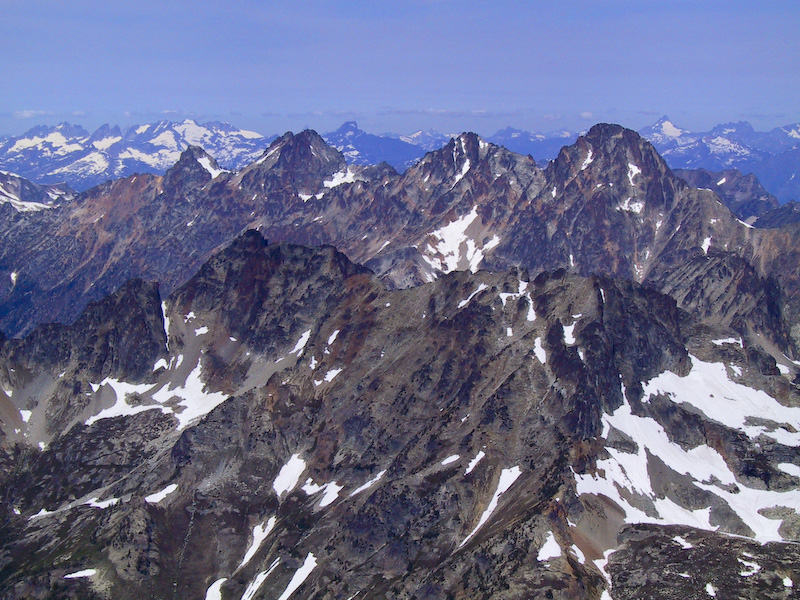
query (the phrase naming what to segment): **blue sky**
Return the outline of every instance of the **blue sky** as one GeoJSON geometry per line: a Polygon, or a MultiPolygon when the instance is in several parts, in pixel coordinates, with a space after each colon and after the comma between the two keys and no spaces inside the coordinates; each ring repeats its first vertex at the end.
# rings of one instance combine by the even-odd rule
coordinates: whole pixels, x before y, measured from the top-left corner
{"type": "Polygon", "coordinates": [[[104,123],[128,125],[166,119],[220,120],[268,134],[310,127],[322,132],[334,129],[346,120],[357,120],[366,131],[405,133],[431,127],[447,133],[469,130],[488,135],[507,125],[534,131],[579,130],[603,120],[639,129],[667,113],[677,125],[700,131],[725,121],[748,120],[759,130],[800,121],[800,2],[613,0],[488,1],[450,0],[363,1],[305,0],[278,3],[249,0],[177,2],[145,0],[133,2],[82,0],[0,0],[0,60],[4,91],[0,96],[0,134],[18,134],[35,125],[68,121],[93,129],[104,123]]]}

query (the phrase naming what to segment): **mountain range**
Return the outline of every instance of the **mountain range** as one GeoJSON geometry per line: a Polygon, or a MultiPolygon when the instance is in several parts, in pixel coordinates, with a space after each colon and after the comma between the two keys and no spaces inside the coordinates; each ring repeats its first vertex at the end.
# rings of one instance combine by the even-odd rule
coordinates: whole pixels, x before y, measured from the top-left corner
{"type": "Polygon", "coordinates": [[[734,168],[746,174],[755,174],[761,183],[783,203],[800,199],[800,123],[776,128],[768,132],[756,132],[748,122],[720,124],[708,132],[691,132],[675,126],[666,115],[653,125],[640,131],[641,135],[650,140],[671,167],[678,169],[705,169],[711,171],[720,171],[734,168]]]}
{"type": "Polygon", "coordinates": [[[104,182],[138,173],[163,173],[176,162],[182,151],[191,145],[200,145],[215,155],[226,168],[239,168],[255,160],[273,139],[251,131],[237,129],[229,124],[214,122],[199,125],[191,119],[179,123],[166,121],[150,124],[132,126],[123,132],[119,127],[104,125],[91,134],[81,127],[64,123],[52,127],[44,126],[35,127],[22,135],[0,140],[0,168],[14,173],[41,184],[67,183],[71,188],[82,191],[104,182]]]}
{"type": "MultiPolygon", "coordinates": [[[[224,168],[238,169],[253,161],[277,136],[266,136],[219,122],[201,124],[187,120],[182,122],[163,121],[153,124],[132,126],[125,131],[105,125],[91,134],[80,127],[64,123],[54,127],[38,126],[19,136],[0,139],[0,167],[38,183],[64,183],[81,192],[105,181],[137,173],[163,174],[189,145],[199,145],[216,158],[224,168]]],[[[638,132],[653,144],[673,169],[700,169],[715,172],[736,169],[746,175],[752,173],[782,204],[799,198],[800,166],[800,124],[787,125],[767,132],[757,132],[747,121],[718,125],[708,132],[694,132],[679,128],[665,116],[638,132]]],[[[376,135],[360,130],[356,122],[350,121],[323,136],[327,143],[343,153],[348,163],[356,165],[377,165],[384,161],[401,173],[428,152],[441,148],[454,136],[430,130],[404,135],[391,133],[376,135]]],[[[519,154],[530,155],[543,167],[557,156],[562,146],[573,143],[579,134],[567,130],[543,134],[507,127],[485,139],[519,154]]]]}
{"type": "Polygon", "coordinates": [[[0,348],[0,595],[9,598],[447,598],[790,598],[800,583],[800,352],[800,259],[796,246],[798,223],[788,218],[753,227],[781,207],[756,181],[737,172],[674,173],[648,140],[620,126],[599,123],[545,165],[470,133],[459,134],[399,172],[389,164],[358,165],[312,130],[278,137],[252,163],[226,171],[202,148],[190,145],[164,174],[138,174],[111,181],[31,211],[11,202],[0,204],[0,348]]]}

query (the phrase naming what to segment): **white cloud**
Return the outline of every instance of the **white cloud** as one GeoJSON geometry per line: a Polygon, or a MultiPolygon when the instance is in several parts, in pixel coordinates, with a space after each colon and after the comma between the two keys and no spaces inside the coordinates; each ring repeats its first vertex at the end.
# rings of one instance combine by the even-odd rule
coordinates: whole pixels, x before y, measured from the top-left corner
{"type": "Polygon", "coordinates": [[[25,110],[14,111],[13,116],[16,119],[27,119],[44,116],[52,115],[53,113],[50,111],[25,109],[25,110]]]}
{"type": "Polygon", "coordinates": [[[589,120],[593,119],[593,113],[588,111],[580,112],[580,116],[582,119],[589,120]]]}

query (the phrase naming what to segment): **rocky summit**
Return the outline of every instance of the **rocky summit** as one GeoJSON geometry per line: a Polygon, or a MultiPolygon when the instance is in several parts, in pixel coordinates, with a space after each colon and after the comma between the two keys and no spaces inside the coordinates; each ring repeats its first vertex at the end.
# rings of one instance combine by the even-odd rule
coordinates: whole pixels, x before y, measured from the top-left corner
{"type": "Polygon", "coordinates": [[[797,353],[800,275],[793,222],[755,229],[721,202],[726,189],[743,206],[759,206],[755,182],[705,191],[674,175],[650,143],[631,130],[601,123],[546,165],[464,133],[399,174],[390,165],[355,166],[314,132],[286,133],[241,171],[226,171],[200,147],[189,147],[165,175],[131,175],[34,211],[2,206],[0,263],[0,470],[0,598],[199,598],[203,599],[534,598],[611,600],[649,598],[793,598],[800,583],[800,364],[797,353]]]}

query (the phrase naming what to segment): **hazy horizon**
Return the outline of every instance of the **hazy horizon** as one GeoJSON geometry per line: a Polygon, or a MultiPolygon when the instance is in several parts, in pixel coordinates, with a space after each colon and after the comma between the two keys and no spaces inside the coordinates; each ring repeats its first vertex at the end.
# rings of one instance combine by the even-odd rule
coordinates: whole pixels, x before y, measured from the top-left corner
{"type": "Polygon", "coordinates": [[[310,128],[326,133],[353,119],[368,133],[405,133],[432,128],[444,133],[471,131],[487,136],[506,126],[545,133],[558,130],[581,131],[598,122],[614,122],[637,130],[667,114],[677,126],[701,132],[723,122],[747,120],[759,131],[800,121],[799,41],[795,30],[800,18],[800,3],[783,1],[769,3],[606,0],[549,2],[410,0],[377,4],[364,1],[307,0],[278,6],[243,0],[227,5],[201,0],[188,8],[150,0],[127,4],[88,0],[72,3],[32,0],[25,3],[4,2],[1,41],[6,74],[5,92],[0,100],[0,135],[19,135],[35,125],[68,121],[92,131],[104,123],[123,127],[162,120],[222,121],[267,135],[310,128]]]}

